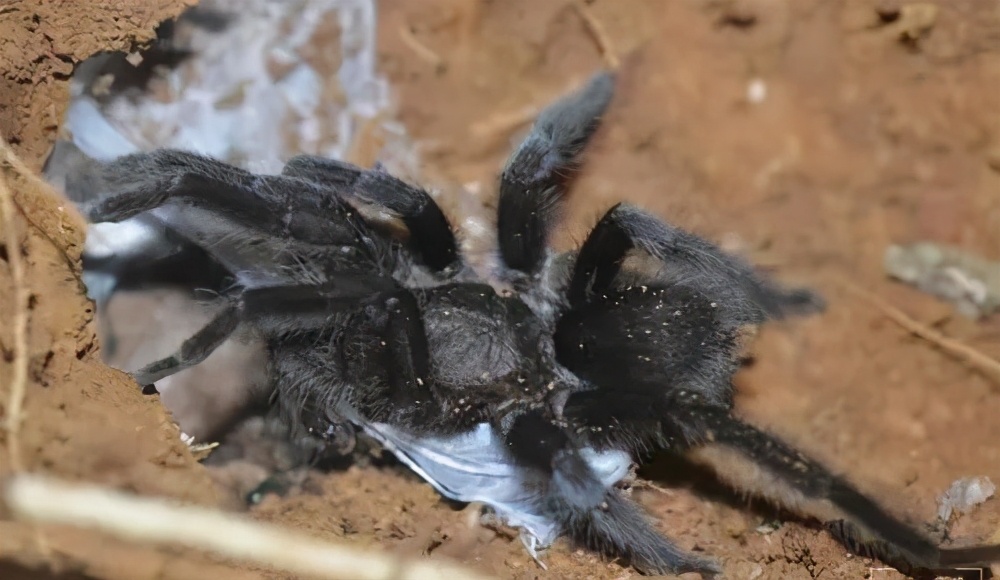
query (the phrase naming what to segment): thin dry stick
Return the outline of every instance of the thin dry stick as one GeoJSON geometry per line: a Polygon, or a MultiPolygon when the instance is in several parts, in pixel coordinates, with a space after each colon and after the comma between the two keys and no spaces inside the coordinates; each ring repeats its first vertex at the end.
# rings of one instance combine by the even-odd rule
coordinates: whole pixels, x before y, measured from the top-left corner
{"type": "Polygon", "coordinates": [[[483,140],[491,138],[501,134],[506,134],[521,126],[533,121],[541,109],[535,105],[528,105],[514,111],[494,115],[483,121],[473,124],[470,128],[470,133],[478,139],[483,140]]]}
{"type": "Polygon", "coordinates": [[[936,345],[947,353],[963,360],[992,377],[1000,384],[1000,362],[967,345],[944,335],[910,317],[905,313],[889,304],[875,294],[847,282],[842,282],[843,287],[850,292],[875,306],[892,320],[908,331],[936,345]]]}
{"type": "MultiPolygon", "coordinates": [[[[28,348],[28,312],[29,290],[25,278],[25,270],[18,233],[14,196],[7,182],[6,174],[0,170],[0,211],[2,218],[7,259],[11,273],[13,289],[13,356],[6,413],[3,422],[6,432],[7,449],[11,471],[16,474],[24,470],[24,464],[21,452],[20,436],[26,392],[29,361],[28,348]]],[[[34,540],[38,551],[55,571],[50,547],[40,527],[34,527],[34,540]]]]}
{"type": "Polygon", "coordinates": [[[10,382],[8,386],[8,401],[4,423],[7,433],[7,446],[12,470],[16,472],[24,469],[20,446],[20,432],[29,365],[27,339],[28,311],[28,290],[25,280],[25,271],[15,215],[16,211],[12,193],[7,183],[5,175],[0,174],[0,211],[3,215],[4,242],[13,285],[13,349],[14,353],[10,382]]]}
{"type": "MultiPolygon", "coordinates": [[[[25,191],[36,191],[51,190],[50,186],[39,177],[23,163],[8,145],[2,133],[0,133],[0,153],[2,157],[0,161],[0,171],[6,172],[9,168],[26,184],[25,191]]],[[[27,224],[51,243],[54,248],[64,257],[66,263],[70,265],[70,271],[76,280],[82,284],[78,270],[73,265],[78,261],[69,255],[65,246],[57,242],[52,236],[52,232],[42,224],[32,219],[32,216],[22,213],[22,217],[27,224]]],[[[17,196],[9,191],[11,202],[14,206],[18,205],[17,196]]],[[[61,221],[64,216],[59,216],[61,221]]],[[[62,228],[62,222],[58,226],[62,228]]],[[[6,178],[5,174],[2,179],[6,178]]]]}
{"type": "Polygon", "coordinates": [[[399,33],[401,40],[421,59],[429,64],[437,70],[442,70],[445,66],[445,62],[443,58],[429,47],[419,41],[408,26],[404,24],[400,26],[399,33]]]}
{"type": "Polygon", "coordinates": [[[5,502],[17,517],[41,523],[63,524],[99,530],[126,540],[181,545],[198,550],[209,551],[225,557],[260,564],[297,575],[336,580],[430,580],[458,578],[473,580],[483,580],[487,577],[453,564],[438,561],[397,558],[383,552],[363,551],[320,541],[309,536],[253,521],[240,516],[200,507],[173,505],[164,500],[127,495],[121,492],[90,485],[75,485],[36,475],[18,475],[11,479],[4,491],[5,502]]]}
{"type": "Polygon", "coordinates": [[[597,45],[599,50],[607,65],[613,70],[617,70],[620,65],[620,60],[606,31],[602,24],[582,1],[576,0],[572,5],[583,21],[588,31],[597,45]]]}

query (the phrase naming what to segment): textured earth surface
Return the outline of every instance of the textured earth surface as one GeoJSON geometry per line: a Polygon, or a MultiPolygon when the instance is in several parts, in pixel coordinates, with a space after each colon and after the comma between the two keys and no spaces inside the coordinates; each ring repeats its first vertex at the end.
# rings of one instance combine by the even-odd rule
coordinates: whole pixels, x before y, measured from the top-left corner
{"type": "MultiPolygon", "coordinates": [[[[393,86],[400,120],[420,150],[422,183],[453,195],[480,196],[488,205],[499,165],[533,112],[612,60],[620,62],[620,88],[577,181],[558,243],[565,247],[581,239],[603,208],[626,199],[746,254],[785,280],[811,285],[825,295],[831,307],[821,316],[765,328],[754,345],[755,363],[738,376],[738,413],[807,451],[913,522],[933,523],[938,496],[958,477],[987,476],[1000,482],[1000,382],[909,333],[846,287],[862,287],[945,334],[994,358],[1000,358],[1000,319],[973,322],[955,314],[949,306],[885,278],[881,257],[888,244],[927,239],[954,244],[989,258],[1000,258],[1000,6],[991,0],[920,2],[861,0],[798,2],[793,0],[551,1],[386,0],[379,4],[379,68],[393,86]]],[[[177,438],[176,428],[155,398],[142,398],[124,376],[98,363],[96,329],[77,280],[82,225],[53,198],[4,167],[26,221],[18,222],[30,293],[30,381],[21,440],[24,467],[202,504],[226,502],[177,438]]],[[[537,567],[509,531],[470,525],[469,513],[442,501],[413,475],[394,467],[355,467],[345,471],[312,474],[304,490],[285,498],[270,497],[250,512],[256,518],[305,530],[319,537],[402,553],[452,557],[501,578],[619,579],[638,574],[560,543],[546,555],[547,571],[537,567]]],[[[653,484],[635,493],[681,546],[721,558],[731,579],[901,578],[846,551],[812,523],[794,521],[722,489],[708,478],[662,459],[644,472],[653,484]]],[[[76,3],[60,3],[60,16],[33,14],[24,1],[0,9],[0,24],[20,25],[21,42],[1,41],[0,129],[32,168],[39,168],[66,100],[64,81],[74,62],[99,48],[128,50],[178,5],[89,19],[63,17],[76,3]],[[78,45],[82,30],[92,30],[94,40],[78,45]]],[[[280,578],[271,571],[236,566],[185,551],[126,545],[68,529],[45,529],[54,551],[39,555],[31,533],[0,512],[0,577],[32,577],[29,569],[50,560],[69,578],[280,578]]],[[[7,409],[14,302],[9,268],[0,265],[0,408],[7,409]]],[[[954,542],[988,540],[1000,527],[1000,502],[992,499],[949,525],[954,542]]],[[[0,450],[0,474],[10,472],[10,456],[0,450]]],[[[379,147],[358,146],[360,159],[379,147]]]]}

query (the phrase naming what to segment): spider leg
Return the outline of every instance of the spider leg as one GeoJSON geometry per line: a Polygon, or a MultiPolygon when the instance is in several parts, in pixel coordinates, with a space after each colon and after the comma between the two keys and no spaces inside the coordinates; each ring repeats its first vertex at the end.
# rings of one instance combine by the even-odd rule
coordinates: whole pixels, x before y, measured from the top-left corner
{"type": "Polygon", "coordinates": [[[532,411],[518,416],[508,429],[505,438],[509,451],[521,464],[539,470],[551,479],[557,496],[570,507],[586,511],[599,506],[605,494],[605,486],[576,449],[569,435],[539,411],[532,411]]]}
{"type": "Polygon", "coordinates": [[[726,481],[738,488],[758,494],[803,516],[815,518],[831,527],[838,537],[850,546],[860,547],[890,561],[922,569],[935,569],[982,564],[1000,561],[1000,545],[980,546],[969,548],[941,549],[925,536],[895,517],[848,482],[832,473],[826,468],[773,436],[734,418],[726,409],[704,406],[690,406],[685,411],[697,422],[704,438],[687,453],[695,460],[708,464],[726,481]]]}
{"type": "Polygon", "coordinates": [[[681,574],[691,572],[699,573],[703,576],[714,577],[722,572],[718,563],[711,559],[696,556],[679,548],[658,532],[640,506],[625,497],[618,490],[612,489],[605,495],[603,504],[598,508],[584,511],[568,506],[564,509],[563,518],[567,531],[572,538],[594,550],[610,556],[624,556],[632,566],[647,574],[681,574]]]}
{"type": "Polygon", "coordinates": [[[314,345],[307,341],[284,341],[272,351],[271,380],[274,385],[282,385],[273,391],[272,401],[277,403],[272,410],[287,429],[291,438],[300,441],[300,446],[315,448],[315,459],[348,455],[357,443],[355,429],[346,418],[337,412],[338,404],[346,391],[344,369],[334,361],[317,361],[314,352],[314,345]],[[323,389],[317,389],[316,384],[322,385],[323,389]]]}
{"type": "Polygon", "coordinates": [[[545,508],[573,540],[592,549],[614,557],[624,556],[633,566],[647,573],[674,573],[698,572],[709,575],[717,574],[720,570],[714,561],[695,556],[680,549],[657,531],[641,508],[613,487],[614,479],[619,479],[631,461],[627,454],[613,454],[600,459],[595,455],[585,456],[576,446],[576,442],[564,429],[545,417],[541,411],[530,411],[515,418],[505,433],[505,442],[509,451],[520,464],[539,472],[550,480],[545,508]],[[595,465],[610,475],[610,480],[596,472],[595,465]]]}
{"type": "Polygon", "coordinates": [[[419,256],[426,265],[437,271],[453,266],[458,258],[458,249],[453,230],[442,210],[425,190],[408,184],[390,174],[379,166],[367,171],[350,163],[309,155],[298,155],[289,160],[282,171],[283,175],[306,179],[335,188],[344,197],[364,203],[382,207],[398,215],[408,229],[412,241],[411,250],[419,256]]]}
{"type": "Polygon", "coordinates": [[[758,324],[767,318],[793,314],[805,314],[820,311],[824,305],[820,297],[807,289],[786,289],[755,273],[751,266],[700,237],[665,223],[653,216],[628,204],[618,204],[609,210],[592,230],[579,252],[568,291],[569,302],[574,306],[609,292],[615,284],[625,260],[632,250],[641,250],[658,261],[668,279],[683,281],[708,292],[743,324],[758,324]]]}
{"type": "Polygon", "coordinates": [[[183,342],[179,350],[167,357],[153,362],[132,373],[135,380],[141,385],[150,385],[166,377],[196,365],[203,361],[224,342],[235,330],[240,322],[240,313],[236,305],[228,305],[214,317],[214,318],[195,334],[183,342]]]}
{"type": "MultiPolygon", "coordinates": [[[[101,172],[106,186],[112,193],[82,206],[91,222],[118,222],[160,207],[172,201],[180,201],[190,207],[284,240],[290,239],[313,244],[356,244],[360,241],[362,222],[333,190],[306,180],[277,175],[256,175],[214,159],[179,150],[158,150],[153,152],[128,155],[106,164],[101,172]]],[[[218,240],[201,240],[209,244],[218,240]]]]}
{"type": "Polygon", "coordinates": [[[396,290],[370,294],[362,298],[324,299],[328,305],[321,309],[325,318],[322,325],[313,325],[320,333],[302,331],[304,312],[295,316],[275,315],[269,326],[275,380],[283,383],[275,393],[283,415],[292,426],[310,423],[309,417],[327,418],[348,415],[359,421],[386,422],[418,432],[428,431],[441,412],[429,378],[430,358],[418,303],[409,290],[396,290]],[[278,336],[274,333],[281,318],[287,319],[288,332],[278,336]],[[341,300],[354,302],[350,308],[333,304],[341,300]],[[331,357],[330,349],[340,353],[331,357]]]}
{"type": "Polygon", "coordinates": [[[501,174],[497,222],[497,233],[501,258],[509,268],[527,274],[535,274],[543,263],[549,230],[555,218],[560,199],[564,191],[567,174],[598,127],[600,118],[612,98],[615,81],[611,73],[603,72],[596,75],[580,90],[550,105],[540,113],[529,134],[512,154],[501,174]]]}

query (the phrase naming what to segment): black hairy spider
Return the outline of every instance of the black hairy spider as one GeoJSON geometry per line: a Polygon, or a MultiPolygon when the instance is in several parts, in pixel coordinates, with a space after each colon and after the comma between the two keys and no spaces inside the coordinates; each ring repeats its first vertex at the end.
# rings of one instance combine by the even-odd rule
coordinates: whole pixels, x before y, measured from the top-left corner
{"type": "Polygon", "coordinates": [[[133,373],[143,386],[196,364],[234,333],[247,333],[267,342],[273,384],[267,396],[295,435],[314,434],[342,444],[360,427],[450,499],[485,502],[510,524],[519,527],[531,553],[562,535],[609,555],[624,557],[642,571],[719,573],[717,562],[681,550],[662,535],[619,485],[645,452],[661,449],[709,463],[729,483],[772,500],[802,516],[818,518],[852,548],[926,569],[995,559],[997,547],[941,549],[815,461],[732,415],[733,386],[743,330],[773,318],[822,310],[822,301],[809,290],[783,288],[708,242],[627,204],[618,204],[605,213],[578,250],[557,256],[546,247],[571,171],[613,95],[614,76],[600,72],[584,88],[546,108],[501,172],[497,218],[498,270],[491,277],[513,290],[498,291],[462,259],[451,224],[429,194],[383,171],[306,155],[291,158],[280,175],[259,175],[176,149],[120,157],[102,168],[109,192],[83,205],[92,222],[114,222],[152,214],[208,253],[234,275],[235,284],[219,294],[221,312],[173,355],[133,373]]]}

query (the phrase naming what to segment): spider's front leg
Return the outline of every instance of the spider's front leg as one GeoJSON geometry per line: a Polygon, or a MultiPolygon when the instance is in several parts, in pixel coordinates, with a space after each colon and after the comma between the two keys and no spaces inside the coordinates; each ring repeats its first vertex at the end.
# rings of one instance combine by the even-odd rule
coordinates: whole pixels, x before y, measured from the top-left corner
{"type": "Polygon", "coordinates": [[[410,248],[428,266],[438,272],[457,266],[458,250],[454,233],[446,217],[439,206],[427,192],[420,188],[412,186],[393,176],[379,166],[367,171],[350,163],[309,155],[298,155],[289,160],[282,171],[283,175],[307,179],[325,185],[333,187],[346,198],[387,209],[398,216],[409,232],[411,240],[410,248]]]}
{"type": "Polygon", "coordinates": [[[103,166],[101,173],[104,184],[109,193],[100,199],[83,204],[83,210],[91,222],[119,222],[170,203],[179,202],[182,208],[194,212],[195,230],[203,231],[196,241],[207,248],[224,243],[238,232],[233,227],[252,230],[260,238],[273,237],[286,243],[297,242],[325,245],[359,245],[367,229],[362,221],[334,190],[303,179],[277,175],[257,175],[217,160],[185,151],[162,149],[154,151],[123,156],[103,166]]]}
{"type": "Polygon", "coordinates": [[[626,474],[631,463],[629,454],[616,450],[600,452],[582,447],[580,438],[547,417],[540,411],[530,411],[517,417],[504,433],[507,450],[524,468],[538,471],[548,481],[544,505],[547,515],[556,521],[565,533],[580,544],[611,557],[625,557],[628,563],[645,572],[653,574],[698,572],[705,576],[716,576],[721,570],[716,562],[684,551],[657,531],[646,513],[614,486],[626,474]]]}
{"type": "Polygon", "coordinates": [[[569,174],[575,167],[578,157],[598,127],[600,118],[611,100],[614,87],[614,78],[611,73],[603,72],[596,75],[579,91],[550,105],[540,113],[529,134],[512,154],[501,174],[497,221],[497,231],[500,255],[505,265],[512,270],[529,275],[537,273],[545,259],[549,231],[556,217],[569,174]]]}

